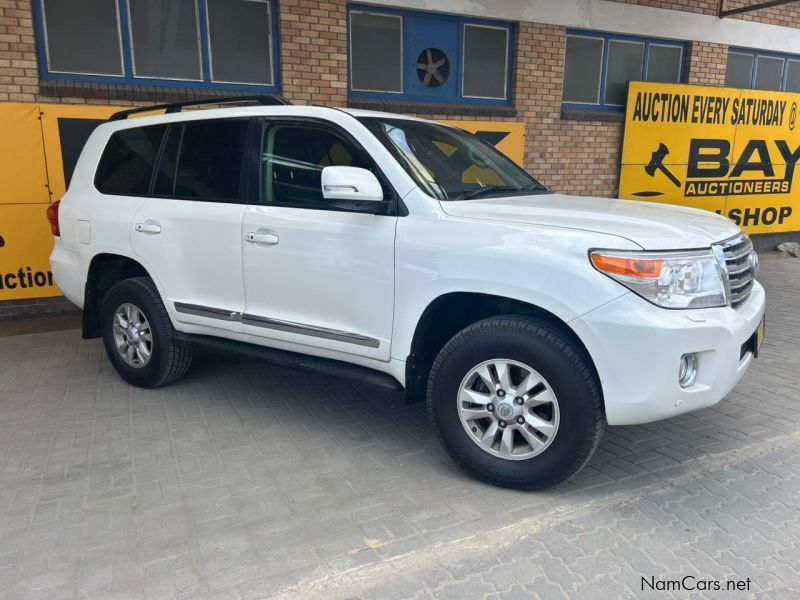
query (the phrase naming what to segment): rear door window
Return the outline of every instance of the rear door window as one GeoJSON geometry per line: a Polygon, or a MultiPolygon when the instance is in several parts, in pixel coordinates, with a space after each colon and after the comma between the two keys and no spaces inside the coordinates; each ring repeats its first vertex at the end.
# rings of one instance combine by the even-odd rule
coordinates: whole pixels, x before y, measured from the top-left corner
{"type": "Polygon", "coordinates": [[[184,199],[224,202],[240,202],[243,161],[249,123],[248,119],[234,119],[192,121],[172,126],[165,146],[154,189],[154,194],[184,199]]]}
{"type": "Polygon", "coordinates": [[[149,192],[150,184],[162,139],[166,128],[165,124],[121,130],[112,134],[99,162],[95,178],[95,186],[102,194],[136,196],[146,196],[149,192]]]}

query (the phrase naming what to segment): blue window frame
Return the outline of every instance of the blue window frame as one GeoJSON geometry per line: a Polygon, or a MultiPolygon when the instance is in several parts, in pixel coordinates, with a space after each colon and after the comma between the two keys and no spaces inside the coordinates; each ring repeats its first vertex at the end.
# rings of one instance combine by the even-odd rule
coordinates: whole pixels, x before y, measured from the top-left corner
{"type": "Polygon", "coordinates": [[[161,4],[138,0],[32,0],[38,63],[40,79],[182,88],[280,92],[280,60],[278,11],[277,0],[162,0],[161,4]]]}
{"type": "Polygon", "coordinates": [[[348,8],[348,93],[351,98],[443,103],[502,105],[511,105],[511,73],[514,25],[507,22],[463,17],[418,11],[398,10],[352,3],[348,8]]]}
{"type": "Polygon", "coordinates": [[[739,48],[730,48],[728,54],[725,85],[729,87],[778,91],[800,92],[800,55],[769,52],[739,48]]]}
{"type": "Polygon", "coordinates": [[[562,106],[568,109],[610,111],[623,112],[627,96],[627,82],[632,81],[653,81],[679,83],[684,81],[684,61],[686,44],[679,41],[569,29],[566,38],[565,66],[562,97],[562,106]]]}

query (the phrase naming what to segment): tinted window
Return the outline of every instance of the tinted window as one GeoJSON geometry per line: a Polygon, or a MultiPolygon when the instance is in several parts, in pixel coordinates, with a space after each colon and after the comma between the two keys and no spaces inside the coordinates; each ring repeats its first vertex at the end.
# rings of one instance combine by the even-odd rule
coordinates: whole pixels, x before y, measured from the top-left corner
{"type": "Polygon", "coordinates": [[[262,156],[262,202],[286,204],[311,208],[327,208],[327,202],[323,197],[321,187],[321,173],[325,166],[351,166],[370,169],[369,162],[360,150],[331,130],[301,125],[274,125],[269,127],[264,137],[264,146],[262,156]]]}
{"type": "Polygon", "coordinates": [[[751,88],[752,73],[754,62],[754,55],[741,53],[729,52],[727,62],[725,86],[729,87],[740,88],[751,88]]]}
{"type": "Polygon", "coordinates": [[[402,88],[402,18],[395,16],[351,12],[350,39],[351,86],[353,90],[400,92],[402,88]]]}
{"type": "Polygon", "coordinates": [[[272,46],[270,4],[263,0],[207,0],[212,79],[219,82],[238,82],[273,85],[271,47],[272,46]]]}
{"type": "Polygon", "coordinates": [[[198,37],[198,21],[195,0],[129,0],[130,28],[135,76],[149,77],[198,80],[202,78],[198,37]]]}
{"type": "Polygon", "coordinates": [[[800,60],[788,60],[787,73],[785,85],[785,90],[788,92],[800,92],[800,60]]]}
{"type": "Polygon", "coordinates": [[[463,95],[468,96],[491,98],[506,98],[506,89],[507,59],[506,54],[508,46],[508,30],[504,28],[488,27],[468,25],[464,29],[464,44],[463,95]]]}
{"type": "Polygon", "coordinates": [[[603,39],[568,36],[566,43],[566,56],[563,93],[563,100],[567,102],[590,103],[598,103],[601,77],[603,54],[603,39]]]}
{"type": "Polygon", "coordinates": [[[176,132],[182,130],[182,135],[180,141],[170,134],[169,148],[165,148],[165,157],[164,164],[159,173],[158,184],[159,194],[172,189],[171,194],[179,198],[195,199],[215,201],[238,201],[242,162],[248,125],[248,119],[226,119],[188,122],[172,130],[176,132]],[[177,153],[177,160],[174,169],[170,164],[169,152],[177,153]]]}
{"type": "Polygon", "coordinates": [[[95,178],[95,184],[98,190],[105,194],[138,196],[147,194],[158,152],[166,126],[157,125],[121,130],[112,135],[100,160],[95,178]]]}
{"type": "Polygon", "coordinates": [[[121,47],[119,34],[116,2],[105,0],[44,0],[45,29],[47,46],[48,69],[52,72],[64,72],[106,75],[122,75],[121,47]]]}
{"type": "Polygon", "coordinates": [[[765,56],[759,56],[757,60],[756,75],[754,89],[763,90],[771,90],[780,91],[783,77],[784,61],[782,58],[778,58],[765,56]]]}
{"type": "Polygon", "coordinates": [[[610,40],[609,45],[609,52],[606,79],[605,104],[624,105],[626,101],[629,81],[641,80],[645,45],[641,43],[615,40],[610,40]]]}
{"type": "Polygon", "coordinates": [[[159,164],[153,191],[153,195],[173,197],[176,195],[175,188],[175,177],[178,153],[181,145],[184,129],[183,125],[174,125],[170,127],[159,164]]]}
{"type": "Polygon", "coordinates": [[[660,82],[675,83],[680,81],[680,76],[682,56],[682,47],[651,44],[649,52],[647,72],[647,81],[654,82],[660,82]]]}

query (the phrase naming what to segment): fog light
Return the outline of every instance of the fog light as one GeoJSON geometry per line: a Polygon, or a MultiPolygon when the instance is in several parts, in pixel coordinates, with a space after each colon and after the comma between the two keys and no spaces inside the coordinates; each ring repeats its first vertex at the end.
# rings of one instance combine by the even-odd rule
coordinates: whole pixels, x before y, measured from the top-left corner
{"type": "Polygon", "coordinates": [[[679,385],[683,388],[691,387],[695,382],[697,375],[697,359],[696,354],[690,353],[682,356],[680,360],[679,373],[679,385]]]}

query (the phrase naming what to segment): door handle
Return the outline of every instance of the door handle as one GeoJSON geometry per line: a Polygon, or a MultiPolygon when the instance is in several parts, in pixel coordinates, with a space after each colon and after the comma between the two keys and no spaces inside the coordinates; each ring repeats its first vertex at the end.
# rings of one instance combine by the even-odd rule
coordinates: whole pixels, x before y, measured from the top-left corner
{"type": "Polygon", "coordinates": [[[161,225],[157,223],[149,222],[142,223],[135,223],[135,231],[144,233],[157,234],[161,233],[162,229],[161,225]]]}
{"type": "Polygon", "coordinates": [[[279,236],[274,233],[262,233],[250,232],[245,235],[245,241],[252,243],[270,245],[275,245],[279,243],[279,236]]]}

